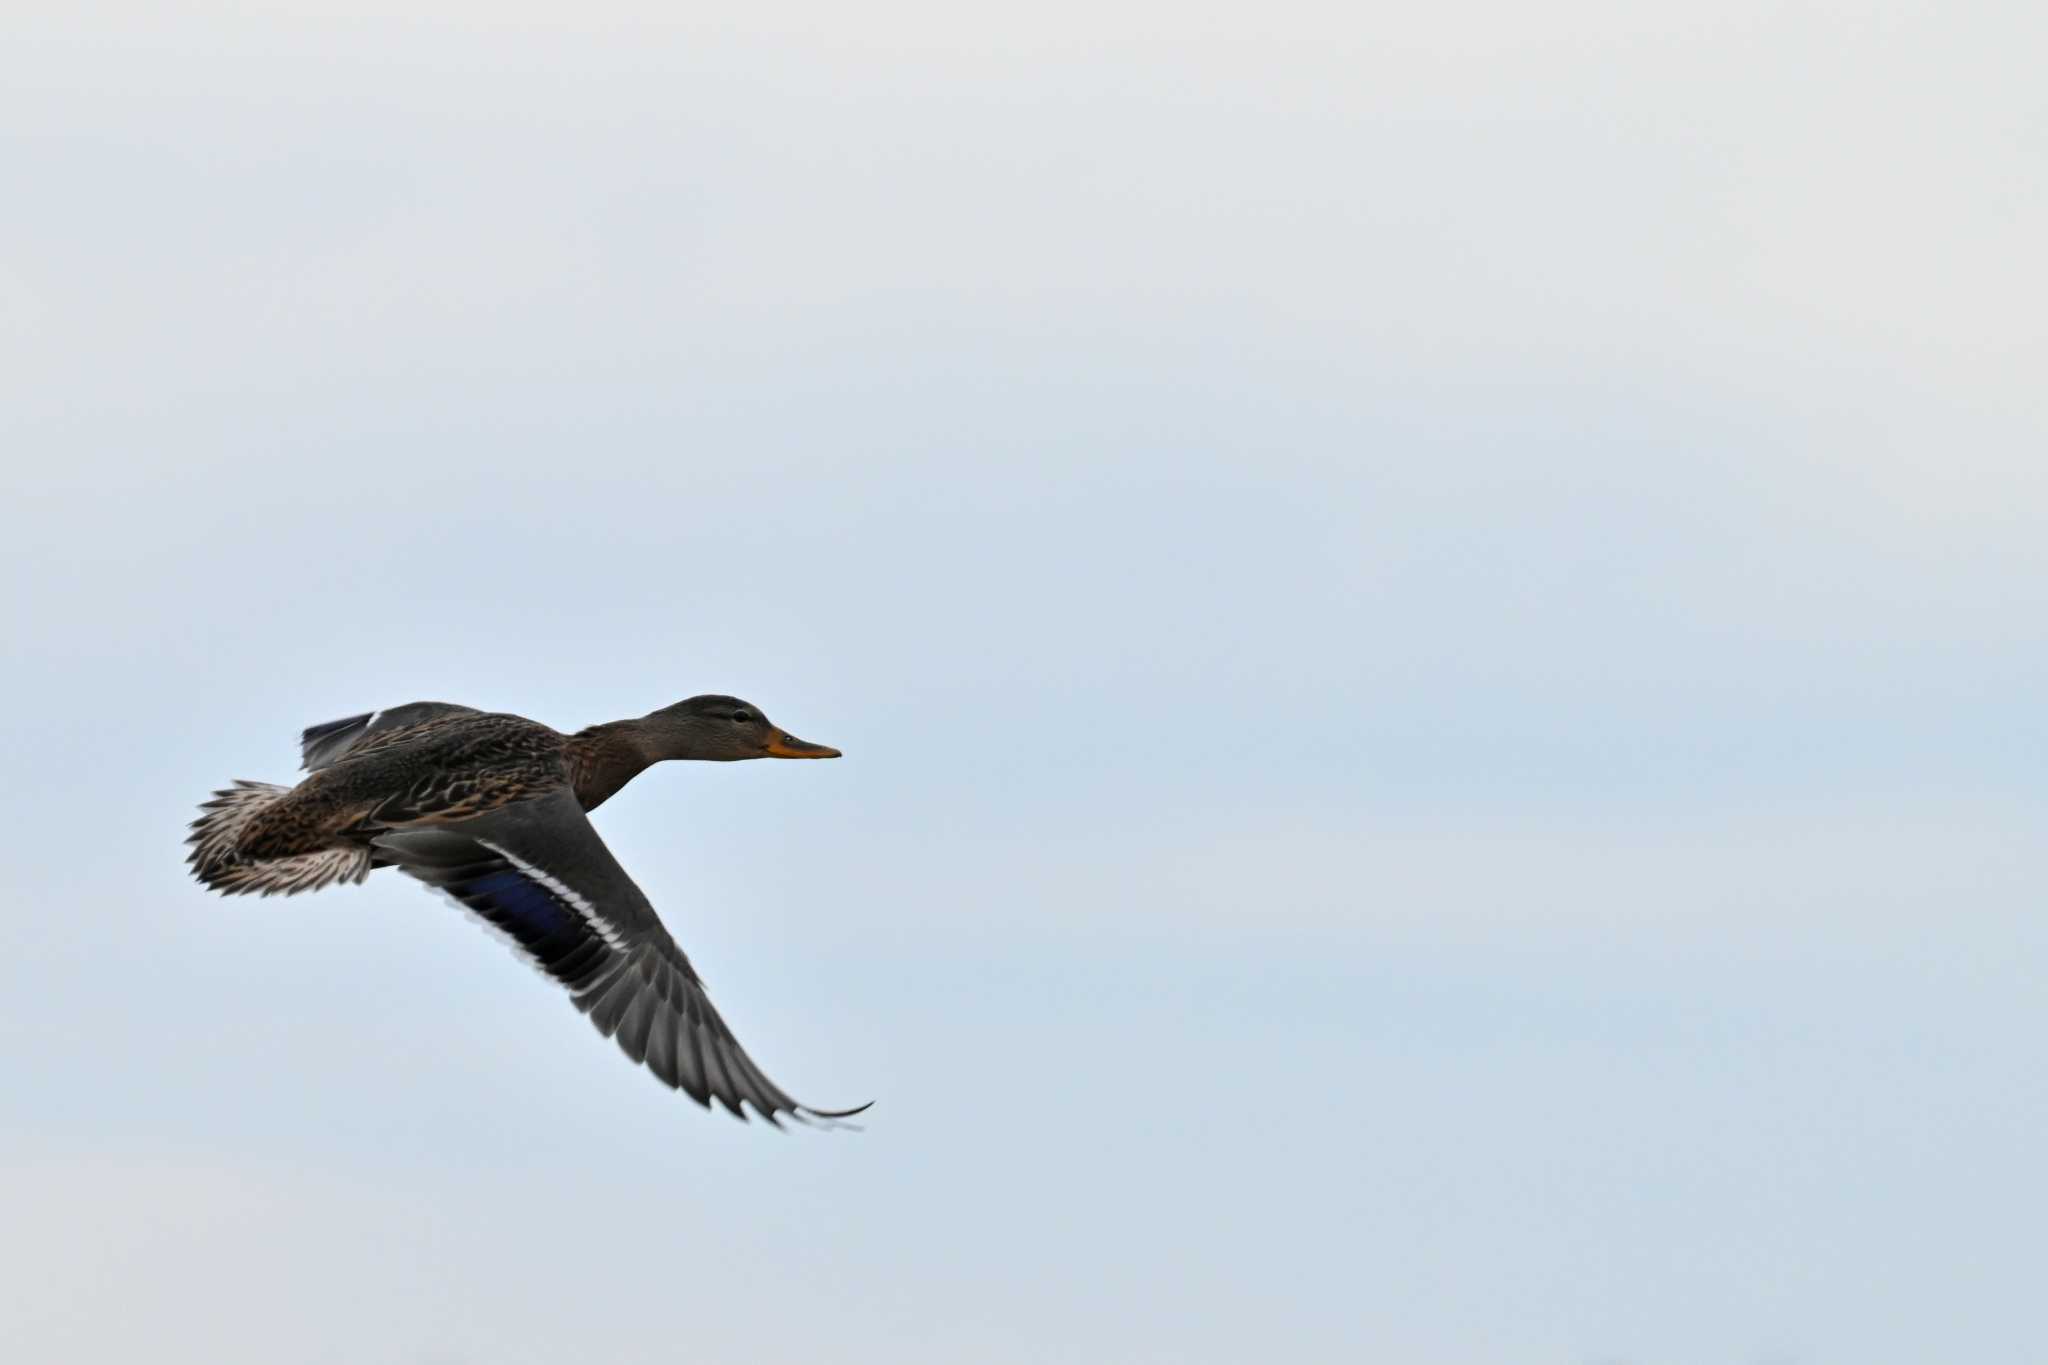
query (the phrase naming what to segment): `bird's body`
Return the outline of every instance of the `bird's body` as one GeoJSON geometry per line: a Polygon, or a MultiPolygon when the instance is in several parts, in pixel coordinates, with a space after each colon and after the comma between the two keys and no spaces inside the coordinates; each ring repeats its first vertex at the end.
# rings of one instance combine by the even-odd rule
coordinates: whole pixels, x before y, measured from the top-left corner
{"type": "Polygon", "coordinates": [[[741,1118],[743,1101],[772,1123],[778,1114],[831,1120],[856,1111],[819,1111],[797,1104],[759,1072],[711,1006],[700,980],[646,899],[605,847],[586,815],[653,762],[674,758],[836,757],[838,751],[794,739],[736,698],[704,695],[643,717],[565,734],[526,718],[445,703],[419,702],[312,727],[301,738],[307,777],[293,788],[244,781],[215,794],[193,826],[189,862],[200,881],[224,893],[290,894],[364,878],[387,865],[443,891],[507,938],[518,953],[570,990],[573,1001],[632,1057],[703,1104],[715,1099],[741,1118]]]}

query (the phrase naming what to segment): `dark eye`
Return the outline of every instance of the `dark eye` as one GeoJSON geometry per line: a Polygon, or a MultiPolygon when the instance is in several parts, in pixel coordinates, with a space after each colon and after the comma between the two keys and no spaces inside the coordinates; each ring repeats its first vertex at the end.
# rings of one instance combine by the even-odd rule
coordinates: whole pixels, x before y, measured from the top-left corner
{"type": "Polygon", "coordinates": [[[751,721],[755,718],[751,713],[745,710],[736,710],[731,715],[731,719],[737,723],[746,723],[751,721]]]}

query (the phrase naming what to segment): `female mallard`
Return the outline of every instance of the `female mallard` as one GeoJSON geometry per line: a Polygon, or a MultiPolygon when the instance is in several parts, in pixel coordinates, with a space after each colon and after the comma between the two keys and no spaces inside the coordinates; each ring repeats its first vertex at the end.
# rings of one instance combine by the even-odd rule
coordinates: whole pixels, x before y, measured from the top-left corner
{"type": "Polygon", "coordinates": [[[290,894],[364,879],[377,867],[392,866],[453,898],[569,991],[576,1006],[633,1059],[707,1108],[712,1098],[744,1120],[743,1101],[776,1127],[778,1114],[832,1121],[868,1107],[826,1112],[801,1105],[768,1080],[740,1047],[646,897],[612,856],[586,815],[650,765],[665,759],[833,758],[840,751],[790,737],[750,704],[726,695],[694,697],[638,719],[601,724],[568,736],[523,717],[424,701],[312,727],[301,736],[305,779],[292,788],[244,781],[216,793],[192,828],[189,862],[199,881],[224,894],[290,894]]]}

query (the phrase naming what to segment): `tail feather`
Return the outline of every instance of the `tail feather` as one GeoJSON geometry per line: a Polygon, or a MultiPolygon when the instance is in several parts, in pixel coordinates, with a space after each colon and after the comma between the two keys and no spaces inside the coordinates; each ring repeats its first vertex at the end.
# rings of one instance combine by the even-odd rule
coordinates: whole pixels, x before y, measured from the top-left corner
{"type": "Polygon", "coordinates": [[[237,850],[237,838],[253,815],[292,789],[274,784],[237,780],[234,786],[217,791],[210,800],[202,804],[200,817],[192,822],[188,862],[197,880],[222,894],[293,894],[317,889],[338,882],[362,883],[373,868],[371,849],[342,846],[287,857],[259,860],[244,859],[237,850]]]}

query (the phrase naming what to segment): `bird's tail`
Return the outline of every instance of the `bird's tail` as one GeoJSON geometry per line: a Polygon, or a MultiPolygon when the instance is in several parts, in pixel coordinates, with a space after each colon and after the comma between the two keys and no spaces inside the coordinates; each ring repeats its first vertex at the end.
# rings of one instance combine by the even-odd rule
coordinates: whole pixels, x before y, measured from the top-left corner
{"type": "Polygon", "coordinates": [[[292,789],[272,784],[237,780],[234,786],[217,791],[201,808],[201,816],[191,824],[189,864],[197,880],[222,894],[291,894],[318,889],[336,882],[362,883],[372,869],[372,852],[368,847],[337,846],[294,855],[267,859],[247,859],[238,849],[239,836],[252,818],[292,789]]]}

